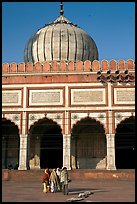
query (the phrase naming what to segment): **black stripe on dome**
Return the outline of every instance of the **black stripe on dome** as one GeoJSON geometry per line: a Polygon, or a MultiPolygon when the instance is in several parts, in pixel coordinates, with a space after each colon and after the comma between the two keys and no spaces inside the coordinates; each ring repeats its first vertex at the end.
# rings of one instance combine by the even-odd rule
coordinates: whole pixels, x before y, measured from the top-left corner
{"type": "Polygon", "coordinates": [[[34,63],[33,51],[32,46],[33,48],[33,44],[32,42],[31,49],[31,54],[32,62],[34,63]]]}
{"type": "Polygon", "coordinates": [[[33,52],[33,45],[35,37],[35,35],[34,33],[32,42],[31,47],[31,54],[32,62],[34,63],[35,62],[33,52]]]}
{"type": "Polygon", "coordinates": [[[45,44],[46,36],[48,28],[47,28],[44,35],[44,41],[43,45],[44,55],[44,61],[46,61],[46,57],[45,48],[45,44]]]}
{"type": "Polygon", "coordinates": [[[81,34],[83,47],[82,52],[82,60],[83,62],[84,52],[84,41],[82,33],[81,34]]]}
{"type": "MultiPolygon", "coordinates": [[[[91,53],[91,47],[88,47],[88,53],[89,51],[88,56],[88,60],[90,60],[91,53]]],[[[88,46],[92,45],[91,44],[89,38],[88,41],[88,46]]],[[[93,46],[92,48],[93,50],[93,46]]],[[[91,38],[91,40],[92,40],[92,39],[91,38]]],[[[93,42],[92,41],[92,43],[93,43],[93,42]]],[[[95,51],[93,51],[93,52],[94,52],[95,51]]]]}
{"type": "Polygon", "coordinates": [[[67,28],[67,30],[68,42],[68,49],[67,56],[67,60],[69,60],[69,33],[67,28]]]}
{"type": "MultiPolygon", "coordinates": [[[[31,61],[34,63],[33,50],[33,46],[34,38],[35,34],[34,33],[31,45],[31,61]]],[[[30,62],[30,59],[29,60],[30,62]]]]}
{"type": "Polygon", "coordinates": [[[61,27],[60,29],[60,45],[59,50],[60,48],[59,53],[59,60],[61,60],[61,27]]]}
{"type": "Polygon", "coordinates": [[[26,64],[29,60],[28,55],[28,42],[25,48],[25,52],[24,52],[25,54],[24,61],[26,56],[26,64]]]}
{"type": "Polygon", "coordinates": [[[33,38],[32,36],[28,44],[28,59],[29,63],[31,60],[33,62],[32,49],[33,43],[33,39],[34,35],[33,38]],[[29,43],[30,45],[30,52],[29,49],[29,43]]]}
{"type": "Polygon", "coordinates": [[[77,39],[75,30],[73,29],[74,30],[75,40],[75,56],[74,61],[78,60],[77,59],[77,39]]]}
{"type": "Polygon", "coordinates": [[[38,44],[38,42],[40,34],[41,33],[37,34],[36,34],[37,46],[37,61],[39,61],[39,60],[38,47],[39,42],[38,44]],[[38,34],[38,38],[37,36],[38,34]]]}
{"type": "Polygon", "coordinates": [[[51,57],[53,61],[53,32],[54,28],[52,29],[51,40],[51,57]]]}

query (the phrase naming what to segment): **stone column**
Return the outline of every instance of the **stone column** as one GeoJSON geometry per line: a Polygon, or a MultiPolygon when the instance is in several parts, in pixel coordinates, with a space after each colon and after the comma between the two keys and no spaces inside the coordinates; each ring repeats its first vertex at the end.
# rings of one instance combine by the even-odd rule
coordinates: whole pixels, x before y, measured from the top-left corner
{"type": "Polygon", "coordinates": [[[68,170],[72,169],[71,168],[71,135],[63,135],[63,166],[67,167],[68,170]]]}
{"type": "Polygon", "coordinates": [[[114,138],[115,140],[115,135],[113,134],[108,134],[106,135],[107,139],[107,170],[116,170],[115,163],[115,142],[114,138]]]}
{"type": "Polygon", "coordinates": [[[18,170],[27,170],[27,151],[28,153],[27,148],[27,138],[28,140],[27,135],[20,135],[20,148],[19,161],[19,165],[18,170]]]}
{"type": "Polygon", "coordinates": [[[111,96],[108,99],[108,134],[106,134],[107,144],[107,170],[116,170],[115,163],[115,136],[113,128],[114,121],[112,113],[112,103],[113,105],[112,97],[111,97],[113,93],[112,92],[112,87],[111,83],[108,83],[108,96],[111,96]]]}
{"type": "Polygon", "coordinates": [[[28,165],[28,136],[26,128],[27,126],[27,114],[26,110],[27,104],[27,88],[28,87],[24,86],[23,91],[23,105],[22,120],[21,126],[22,132],[20,132],[20,145],[19,160],[19,165],[18,170],[27,170],[29,168],[28,165]]]}

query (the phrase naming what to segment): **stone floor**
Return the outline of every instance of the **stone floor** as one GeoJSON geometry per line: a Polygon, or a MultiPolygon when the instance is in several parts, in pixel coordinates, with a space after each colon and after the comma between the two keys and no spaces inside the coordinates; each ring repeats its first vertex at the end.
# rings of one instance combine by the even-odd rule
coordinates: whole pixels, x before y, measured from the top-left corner
{"type": "Polygon", "coordinates": [[[81,180],[75,179],[77,180],[72,180],[69,184],[69,195],[63,195],[62,192],[52,193],[44,193],[42,192],[43,188],[41,181],[18,181],[12,180],[6,181],[2,181],[2,202],[67,202],[68,199],[73,198],[78,198],[79,193],[83,192],[88,191],[92,192],[92,194],[82,200],[76,202],[135,202],[135,182],[134,180],[130,180],[106,179],[89,179],[81,180]]]}

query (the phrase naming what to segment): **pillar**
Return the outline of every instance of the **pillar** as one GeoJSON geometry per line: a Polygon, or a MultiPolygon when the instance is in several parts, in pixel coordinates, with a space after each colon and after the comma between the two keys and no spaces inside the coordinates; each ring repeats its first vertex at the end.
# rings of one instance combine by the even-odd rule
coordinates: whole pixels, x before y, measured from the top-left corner
{"type": "Polygon", "coordinates": [[[72,169],[71,168],[71,135],[63,135],[63,166],[67,167],[68,170],[72,169]]]}
{"type": "Polygon", "coordinates": [[[113,134],[108,134],[106,135],[107,139],[107,170],[116,170],[115,163],[115,142],[114,138],[115,140],[115,135],[113,134]]]}
{"type": "Polygon", "coordinates": [[[28,144],[27,140],[28,138],[27,137],[29,136],[25,135],[20,135],[20,148],[19,161],[19,165],[18,170],[27,170],[27,151],[28,153],[27,148],[27,142],[28,144]]]}
{"type": "Polygon", "coordinates": [[[116,170],[115,163],[115,139],[114,141],[115,137],[114,130],[113,131],[114,120],[112,112],[113,101],[111,96],[112,96],[113,95],[112,88],[112,84],[110,83],[108,83],[108,96],[109,96],[111,97],[108,97],[108,110],[109,108],[108,113],[108,134],[106,134],[107,144],[107,170],[116,170]]]}
{"type": "Polygon", "coordinates": [[[27,130],[26,126],[27,128],[27,112],[25,110],[27,106],[27,88],[28,87],[24,86],[23,91],[23,107],[24,111],[22,113],[22,121],[21,125],[20,138],[20,145],[19,160],[19,165],[18,170],[27,170],[29,168],[28,165],[28,137],[26,129],[27,130]]]}

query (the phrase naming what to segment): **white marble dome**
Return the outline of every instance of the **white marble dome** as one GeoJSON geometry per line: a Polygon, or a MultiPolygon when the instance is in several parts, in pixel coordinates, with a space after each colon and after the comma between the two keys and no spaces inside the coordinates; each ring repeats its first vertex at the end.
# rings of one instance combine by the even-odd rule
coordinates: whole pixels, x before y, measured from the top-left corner
{"type": "Polygon", "coordinates": [[[62,15],[61,15],[54,21],[46,25],[37,31],[29,40],[25,48],[24,53],[24,59],[25,63],[29,62],[30,61],[34,63],[38,62],[38,61],[42,63],[45,61],[52,61],[54,60],[59,61],[63,60],[67,62],[68,61],[73,61],[75,62],[79,60],[83,61],[88,60],[92,61],[96,59],[97,61],[98,59],[98,52],[97,47],[93,39],[83,30],[76,25],[72,23],[66,18],[62,15]]]}

